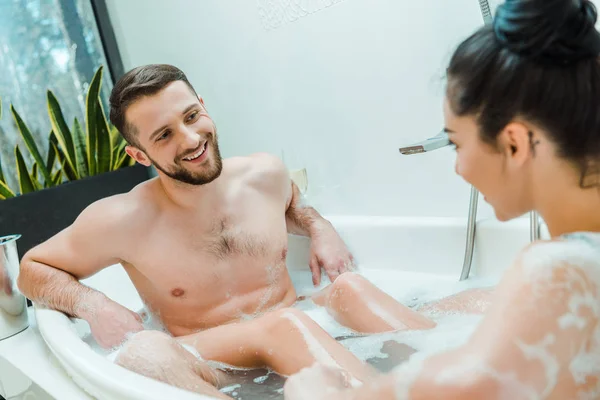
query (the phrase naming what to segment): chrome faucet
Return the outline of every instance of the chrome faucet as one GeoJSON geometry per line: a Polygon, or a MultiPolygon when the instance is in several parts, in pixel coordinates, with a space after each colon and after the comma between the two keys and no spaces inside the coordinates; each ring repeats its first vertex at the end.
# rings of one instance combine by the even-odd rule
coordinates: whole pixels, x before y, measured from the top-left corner
{"type": "MultiPolygon", "coordinates": [[[[474,186],[471,186],[471,190],[468,217],[467,226],[467,234],[465,251],[463,265],[460,277],[460,281],[466,280],[469,276],[472,264],[472,260],[474,251],[476,224],[476,218],[478,206],[479,192],[474,186]]],[[[435,150],[445,147],[451,144],[446,133],[443,131],[436,135],[423,141],[415,143],[405,147],[401,147],[399,150],[401,154],[406,155],[418,154],[435,150]]],[[[540,238],[539,218],[536,212],[530,212],[530,240],[534,241],[540,238]]]]}
{"type": "Polygon", "coordinates": [[[450,143],[448,135],[445,131],[442,131],[435,136],[434,136],[421,142],[416,143],[410,146],[399,148],[400,152],[404,155],[418,154],[421,153],[431,151],[448,146],[450,143]]]}
{"type": "MultiPolygon", "coordinates": [[[[469,276],[471,268],[474,249],[476,224],[476,220],[479,192],[474,186],[471,186],[471,190],[467,228],[467,234],[465,252],[462,271],[461,270],[460,280],[466,280],[469,276]]],[[[409,155],[422,153],[439,149],[447,146],[451,144],[445,131],[442,131],[429,139],[398,149],[402,155],[409,155]]],[[[533,241],[540,239],[539,215],[535,212],[530,212],[530,240],[533,241]]],[[[482,16],[485,24],[492,23],[493,19],[488,0],[478,0],[482,16]]]]}
{"type": "Polygon", "coordinates": [[[23,294],[20,293],[16,283],[19,270],[19,260],[16,242],[20,237],[20,235],[13,235],[9,236],[0,237],[0,341],[8,338],[24,330],[29,326],[27,310],[27,301],[23,294]]]}

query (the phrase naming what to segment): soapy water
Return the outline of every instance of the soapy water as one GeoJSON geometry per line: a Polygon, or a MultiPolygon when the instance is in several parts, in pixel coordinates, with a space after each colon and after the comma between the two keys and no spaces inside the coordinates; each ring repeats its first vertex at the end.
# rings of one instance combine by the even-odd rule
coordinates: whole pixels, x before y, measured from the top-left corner
{"type": "MultiPolygon", "coordinates": [[[[467,341],[483,315],[469,315],[446,312],[426,315],[438,324],[434,329],[419,331],[405,331],[376,334],[361,334],[341,325],[330,316],[324,307],[319,307],[309,300],[296,303],[295,307],[301,310],[314,320],[326,331],[360,359],[368,363],[380,372],[385,373],[406,362],[413,354],[425,351],[429,354],[459,346],[467,341]]],[[[416,310],[422,305],[474,287],[486,287],[496,284],[495,280],[483,280],[474,278],[460,283],[453,277],[385,270],[367,270],[358,272],[401,303],[416,310]]],[[[283,399],[283,387],[286,378],[266,369],[240,369],[227,367],[227,371],[231,377],[231,383],[220,391],[235,399],[259,399],[270,400],[283,399]]],[[[299,296],[309,296],[324,288],[330,283],[324,275],[320,287],[314,288],[310,271],[290,271],[290,275],[299,296]]],[[[152,316],[147,316],[144,322],[145,328],[165,331],[152,316]]],[[[106,351],[98,346],[88,333],[82,339],[98,352],[106,356],[106,351]]]]}
{"type": "MultiPolygon", "coordinates": [[[[355,332],[341,325],[330,316],[325,308],[316,305],[310,301],[303,301],[294,306],[304,312],[357,357],[373,366],[377,370],[383,373],[389,372],[423,350],[429,354],[460,346],[467,341],[483,315],[471,315],[452,313],[427,314],[438,323],[434,329],[421,331],[406,331],[364,335],[355,332]]],[[[403,304],[415,309],[428,302],[438,300],[470,288],[493,286],[497,281],[491,280],[472,279],[457,283],[456,278],[385,270],[369,270],[359,273],[403,304]]],[[[234,382],[229,386],[220,390],[235,399],[254,399],[279,400],[284,398],[283,387],[286,378],[265,369],[242,370],[234,369],[229,371],[234,382]]],[[[309,296],[328,285],[329,281],[324,276],[321,287],[313,287],[310,273],[303,271],[291,271],[290,275],[299,295],[309,296]]]]}

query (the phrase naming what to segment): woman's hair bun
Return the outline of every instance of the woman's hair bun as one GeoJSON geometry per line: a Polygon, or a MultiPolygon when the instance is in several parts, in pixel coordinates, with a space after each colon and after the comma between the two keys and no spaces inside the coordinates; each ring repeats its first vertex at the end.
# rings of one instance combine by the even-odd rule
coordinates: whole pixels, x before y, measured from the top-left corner
{"type": "Polygon", "coordinates": [[[597,57],[600,53],[600,35],[595,28],[597,17],[597,9],[590,0],[507,0],[497,9],[494,21],[494,30],[496,37],[502,46],[515,53],[540,62],[556,64],[569,64],[583,59],[597,57]]]}

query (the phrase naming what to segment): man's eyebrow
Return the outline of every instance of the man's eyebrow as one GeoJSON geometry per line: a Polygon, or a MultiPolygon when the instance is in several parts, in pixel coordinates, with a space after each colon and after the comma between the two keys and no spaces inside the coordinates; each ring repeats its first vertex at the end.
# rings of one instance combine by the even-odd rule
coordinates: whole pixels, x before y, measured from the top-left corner
{"type": "MultiPolygon", "coordinates": [[[[168,127],[168,125],[165,125],[161,127],[153,132],[150,137],[150,140],[154,140],[155,137],[168,127]]],[[[183,115],[187,114],[189,111],[196,107],[198,107],[198,104],[194,103],[185,108],[181,115],[183,115]]]]}
{"type": "Polygon", "coordinates": [[[153,132],[150,137],[150,140],[154,140],[155,137],[159,134],[165,129],[169,126],[168,125],[164,125],[166,126],[163,126],[153,132]]]}
{"type": "Polygon", "coordinates": [[[443,130],[445,133],[450,134],[455,134],[456,132],[446,127],[444,127],[443,130]]]}

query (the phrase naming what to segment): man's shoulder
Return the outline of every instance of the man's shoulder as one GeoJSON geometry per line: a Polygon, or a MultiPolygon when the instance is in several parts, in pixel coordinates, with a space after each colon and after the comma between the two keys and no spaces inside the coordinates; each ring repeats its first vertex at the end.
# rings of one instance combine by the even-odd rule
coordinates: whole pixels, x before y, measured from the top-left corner
{"type": "Polygon", "coordinates": [[[155,204],[153,192],[155,183],[154,180],[149,180],[138,185],[129,191],[124,193],[116,194],[100,199],[88,205],[84,211],[80,214],[80,218],[90,223],[100,224],[117,228],[121,228],[134,225],[136,221],[143,220],[143,216],[151,212],[155,204]]]}
{"type": "Polygon", "coordinates": [[[233,179],[240,180],[246,184],[263,189],[283,187],[289,179],[289,175],[286,166],[280,158],[270,153],[255,153],[250,155],[241,157],[234,157],[227,160],[229,164],[230,175],[233,179]]]}
{"type": "Polygon", "coordinates": [[[232,157],[226,160],[232,168],[239,172],[263,172],[286,171],[285,163],[278,157],[270,153],[262,152],[258,153],[254,153],[246,156],[232,157]]]}

